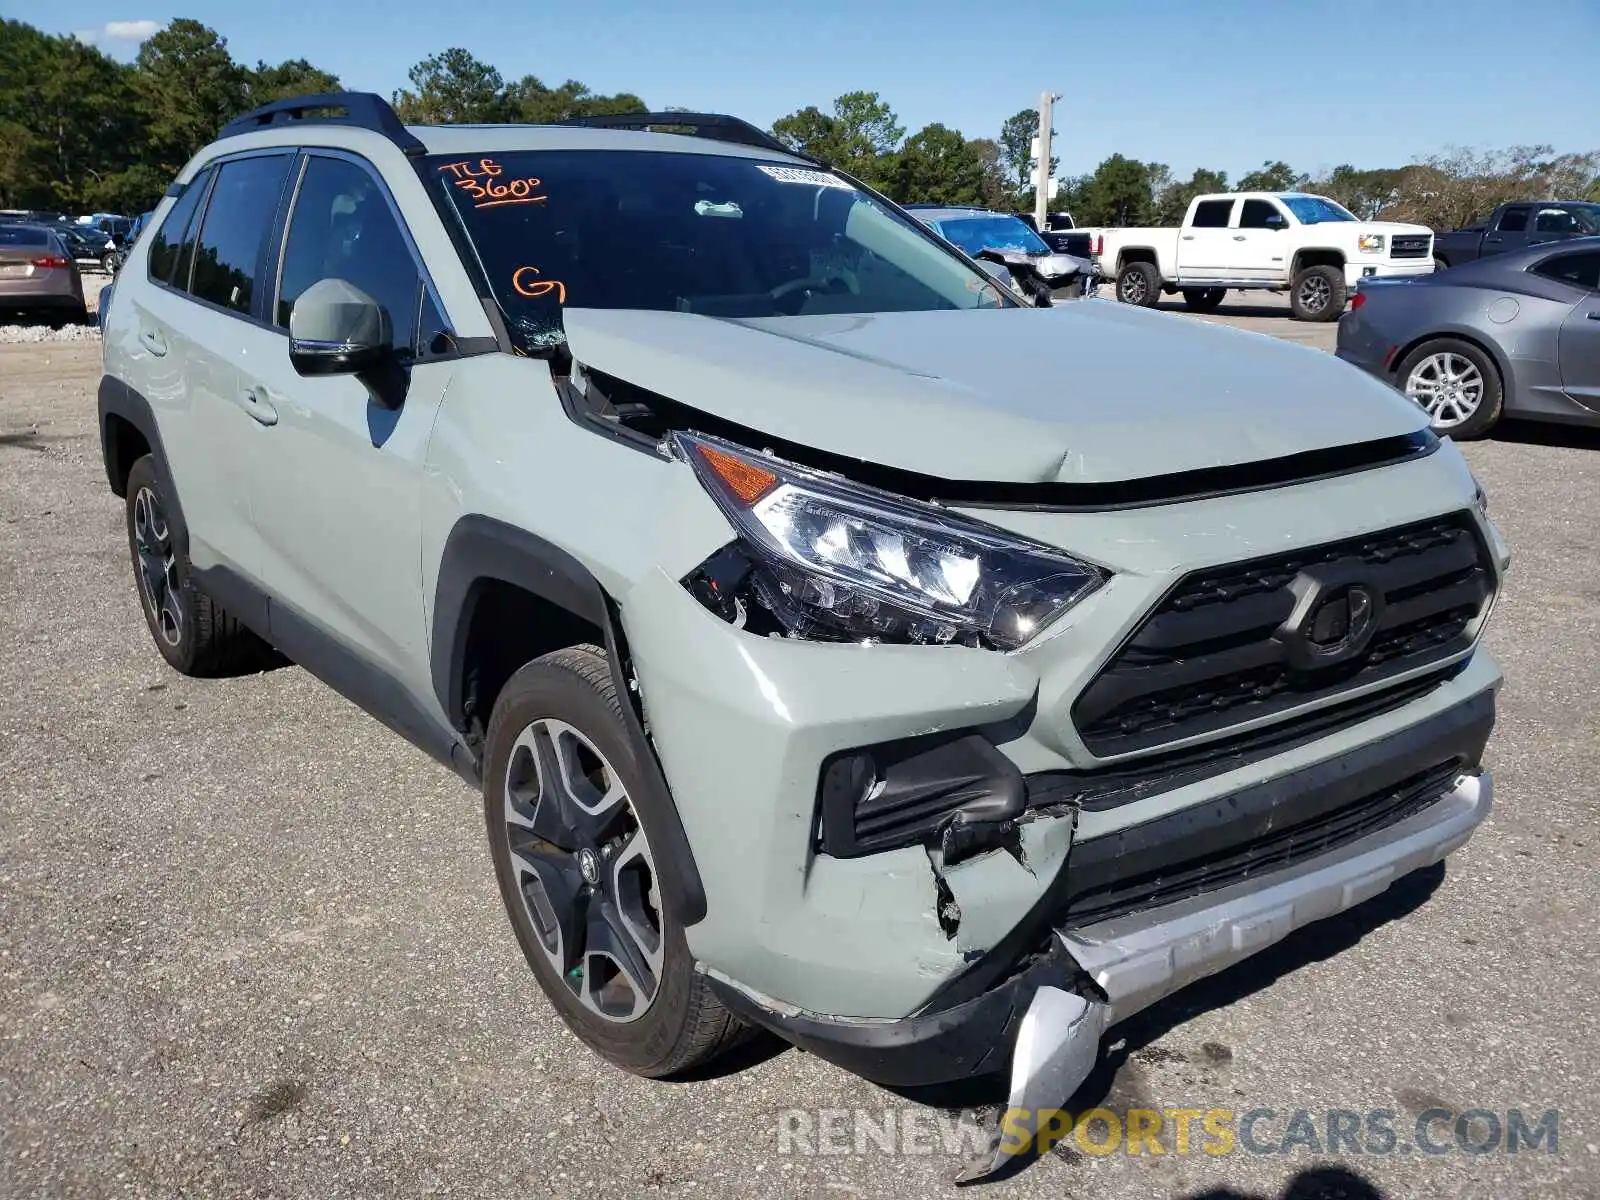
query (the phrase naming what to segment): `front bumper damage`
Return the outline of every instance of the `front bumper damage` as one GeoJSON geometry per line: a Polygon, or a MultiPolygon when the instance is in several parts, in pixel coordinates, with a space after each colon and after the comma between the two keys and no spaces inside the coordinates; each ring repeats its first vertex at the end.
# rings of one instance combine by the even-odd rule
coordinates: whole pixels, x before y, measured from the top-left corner
{"type": "Polygon", "coordinates": [[[1092,1071],[1106,1030],[1183,987],[1245,959],[1307,924],[1340,913],[1377,895],[1406,874],[1439,861],[1463,844],[1490,810],[1492,786],[1479,761],[1493,723],[1495,688],[1489,688],[1406,729],[1320,763],[1141,825],[1076,843],[1034,906],[1012,931],[908,1018],[875,1020],[832,1018],[779,1003],[710,970],[710,981],[731,1009],[799,1046],[881,1084],[912,1086],[980,1076],[1008,1076],[1008,1114],[991,1160],[963,1176],[963,1183],[985,1178],[1032,1154],[1032,1134],[1062,1108],[1092,1071]]]}

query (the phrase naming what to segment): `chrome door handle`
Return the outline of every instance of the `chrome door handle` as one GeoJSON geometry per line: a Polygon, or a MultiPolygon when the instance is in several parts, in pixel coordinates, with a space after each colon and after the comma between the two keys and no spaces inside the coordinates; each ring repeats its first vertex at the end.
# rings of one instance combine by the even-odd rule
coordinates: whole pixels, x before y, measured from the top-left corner
{"type": "Polygon", "coordinates": [[[1195,235],[1181,235],[1181,240],[1195,240],[1195,235]]]}
{"type": "Polygon", "coordinates": [[[275,408],[266,397],[264,391],[259,388],[245,388],[239,393],[238,400],[241,406],[251,417],[264,426],[271,426],[277,423],[277,413],[275,408]]]}
{"type": "Polygon", "coordinates": [[[1587,319],[1595,321],[1600,321],[1600,310],[1590,310],[1586,315],[1587,319]]]}
{"type": "Polygon", "coordinates": [[[1233,240],[1238,241],[1246,241],[1246,235],[1239,234],[1233,236],[1233,240]]]}
{"type": "Polygon", "coordinates": [[[153,355],[157,357],[164,356],[167,352],[167,347],[164,339],[159,332],[151,329],[146,328],[140,330],[139,339],[142,345],[153,355]]]}

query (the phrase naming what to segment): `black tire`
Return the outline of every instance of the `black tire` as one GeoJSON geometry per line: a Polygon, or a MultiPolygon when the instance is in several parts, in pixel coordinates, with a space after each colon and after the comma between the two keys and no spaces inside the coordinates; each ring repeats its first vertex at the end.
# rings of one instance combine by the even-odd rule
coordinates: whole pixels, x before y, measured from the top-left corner
{"type": "Polygon", "coordinates": [[[1433,259],[1435,272],[1443,271],[1448,269],[1450,265],[1448,261],[1442,256],[1438,255],[1434,255],[1433,259]]]}
{"type": "Polygon", "coordinates": [[[119,254],[117,251],[109,251],[104,254],[100,261],[101,269],[108,275],[114,276],[118,268],[119,254]]]}
{"type": "Polygon", "coordinates": [[[1434,424],[1435,433],[1461,441],[1476,439],[1488,433],[1500,421],[1504,406],[1503,382],[1498,367],[1490,356],[1474,344],[1456,338],[1442,337],[1424,342],[1405,355],[1395,371],[1394,380],[1397,387],[1409,394],[1408,385],[1414,370],[1426,360],[1442,355],[1454,355],[1466,360],[1476,368],[1482,381],[1482,394],[1474,411],[1461,423],[1448,425],[1434,424]]]}
{"type": "Polygon", "coordinates": [[[1118,301],[1141,307],[1155,307],[1161,294],[1161,280],[1156,265],[1141,261],[1124,264],[1117,277],[1116,294],[1118,301]]]}
{"type": "Polygon", "coordinates": [[[284,662],[271,647],[217,604],[195,583],[186,552],[177,548],[183,543],[173,507],[158,481],[152,456],[146,455],[136,460],[127,478],[125,511],[129,547],[141,609],[155,646],[171,667],[186,676],[217,677],[262,670],[284,662]],[[164,546],[169,561],[157,586],[153,561],[150,577],[146,578],[147,560],[141,553],[141,534],[147,541],[165,528],[165,539],[156,538],[155,546],[164,546]],[[141,517],[140,509],[151,497],[155,502],[156,529],[152,529],[148,508],[141,517]]]}
{"type": "Polygon", "coordinates": [[[1320,265],[1304,268],[1295,274],[1291,287],[1291,307],[1294,318],[1302,321],[1329,322],[1337,320],[1343,313],[1347,300],[1347,287],[1343,268],[1320,265]]]}
{"type": "Polygon", "coordinates": [[[1205,313],[1216,311],[1226,294],[1226,289],[1218,288],[1194,289],[1183,289],[1182,294],[1187,308],[1193,311],[1205,313]]]}
{"type": "MultiPolygon", "coordinates": [[[[519,878],[513,874],[507,816],[507,784],[514,751],[523,732],[541,720],[557,720],[577,731],[593,745],[635,809],[644,794],[644,771],[637,759],[605,653],[595,646],[578,646],[550,653],[520,668],[505,685],[495,703],[487,735],[483,789],[485,817],[493,863],[507,913],[532,973],[568,1028],[598,1054],[631,1073],[652,1078],[672,1076],[713,1060],[752,1032],[720,1003],[697,970],[670,902],[655,905],[653,914],[660,922],[661,966],[653,995],[640,1015],[624,1020],[607,1019],[582,1004],[570,983],[541,943],[531,921],[519,878]]],[[[659,875],[651,881],[658,892],[672,885],[659,875]]],[[[584,892],[595,894],[595,879],[586,873],[584,892]]]]}

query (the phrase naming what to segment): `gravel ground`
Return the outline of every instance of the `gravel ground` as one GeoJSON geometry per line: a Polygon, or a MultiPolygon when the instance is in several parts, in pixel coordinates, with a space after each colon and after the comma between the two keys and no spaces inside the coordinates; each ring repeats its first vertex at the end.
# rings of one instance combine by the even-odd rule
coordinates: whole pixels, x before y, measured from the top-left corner
{"type": "MultiPolygon", "coordinates": [[[[691,1083],[648,1083],[620,1074],[584,1051],[551,1014],[517,954],[491,878],[477,799],[459,782],[295,668],[218,683],[186,680],[167,670],[146,637],[133,591],[120,505],[106,490],[93,427],[96,345],[0,346],[0,820],[0,1195],[8,1196],[813,1195],[942,1194],[967,1157],[943,1153],[795,1154],[778,1137],[787,1110],[858,1110],[923,1123],[956,1115],[910,1103],[806,1055],[762,1043],[730,1068],[691,1083]]],[[[1359,910],[1315,927],[1127,1024],[1075,1106],[1273,1109],[1257,1140],[1283,1141],[1292,1111],[1393,1109],[1403,1145],[1421,1109],[1560,1110],[1558,1152],[1407,1154],[1094,1155],[1062,1148],[985,1193],[1039,1197],[1600,1196],[1600,1041],[1593,1032],[1600,978],[1594,777],[1600,769],[1600,582],[1600,437],[1511,428],[1467,449],[1517,557],[1488,636],[1509,677],[1490,760],[1498,781],[1495,815],[1448,867],[1411,877],[1359,910]]],[[[1255,305],[1226,307],[1215,319],[1329,344],[1332,328],[1294,325],[1255,305]]]]}

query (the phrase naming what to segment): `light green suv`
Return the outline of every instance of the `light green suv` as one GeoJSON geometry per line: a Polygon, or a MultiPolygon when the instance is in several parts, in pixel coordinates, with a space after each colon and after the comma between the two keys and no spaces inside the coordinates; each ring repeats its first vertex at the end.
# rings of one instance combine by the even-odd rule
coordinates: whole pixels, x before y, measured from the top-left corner
{"type": "Polygon", "coordinates": [[[1326,355],[1265,338],[1090,299],[1034,308],[882,196],[735,119],[677,112],[547,126],[403,127],[379,97],[343,93],[275,103],[235,122],[183,169],[119,277],[105,312],[101,426],[109,483],[125,501],[136,582],[157,648],[178,671],[206,675],[293,660],[482,789],[491,852],[513,928],[538,982],[578,1037],[629,1071],[664,1076],[703,1062],[755,1025],[887,1085],[1009,1073],[1012,1106],[1033,1111],[1067,1102],[1112,1023],[1318,919],[1350,907],[1462,844],[1490,809],[1482,758],[1501,674],[1478,643],[1508,557],[1464,459],[1405,397],[1326,355]]]}

